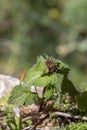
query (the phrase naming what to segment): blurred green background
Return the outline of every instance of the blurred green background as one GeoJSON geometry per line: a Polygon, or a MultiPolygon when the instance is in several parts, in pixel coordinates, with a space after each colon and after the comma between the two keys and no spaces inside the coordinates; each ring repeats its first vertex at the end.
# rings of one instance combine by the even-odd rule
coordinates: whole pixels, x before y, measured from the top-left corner
{"type": "Polygon", "coordinates": [[[79,86],[80,82],[84,81],[86,85],[87,75],[87,22],[87,0],[34,0],[0,0],[0,73],[1,73],[18,76],[23,70],[28,69],[36,62],[36,57],[44,54],[48,54],[49,56],[53,56],[56,58],[58,58],[63,61],[70,65],[71,70],[70,77],[77,86],[79,86]]]}

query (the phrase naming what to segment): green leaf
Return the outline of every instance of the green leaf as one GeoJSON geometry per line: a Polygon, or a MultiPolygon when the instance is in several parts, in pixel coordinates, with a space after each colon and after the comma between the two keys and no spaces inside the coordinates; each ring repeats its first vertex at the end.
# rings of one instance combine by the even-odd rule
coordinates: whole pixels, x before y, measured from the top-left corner
{"type": "Polygon", "coordinates": [[[11,130],[17,130],[17,125],[15,119],[11,119],[7,121],[7,124],[10,129],[11,130]]]}
{"type": "MultiPolygon", "coordinates": [[[[24,85],[25,87],[29,87],[33,85],[35,86],[39,86],[44,87],[50,84],[51,85],[53,85],[57,88],[58,92],[60,88],[61,90],[61,86],[62,82],[64,76],[68,74],[69,70],[69,67],[67,65],[60,61],[53,58],[54,57],[49,57],[46,59],[44,59],[41,55],[37,60],[37,62],[28,72],[26,77],[24,81],[24,85]],[[55,70],[54,67],[55,69],[55,65],[56,63],[57,71],[52,72],[54,73],[49,73],[49,69],[48,69],[49,67],[47,67],[46,62],[47,59],[53,60],[49,62],[51,62],[54,63],[53,69],[55,70]]],[[[53,66],[49,66],[51,67],[53,66]]]]}
{"type": "Polygon", "coordinates": [[[58,106],[60,103],[60,97],[57,97],[54,104],[54,107],[58,107],[58,106]]]}
{"type": "Polygon", "coordinates": [[[21,86],[17,86],[14,88],[13,89],[8,100],[8,104],[9,103],[16,105],[22,105],[27,104],[31,104],[35,101],[33,100],[35,96],[35,95],[31,93],[31,92],[26,86],[26,88],[21,86]],[[29,99],[30,99],[30,100],[29,101],[29,99]]]}
{"type": "Polygon", "coordinates": [[[30,70],[28,73],[26,78],[24,82],[24,86],[26,87],[30,87],[32,84],[33,86],[33,84],[37,79],[41,77],[42,73],[41,71],[34,71],[30,70]]]}
{"type": "Polygon", "coordinates": [[[24,105],[27,105],[25,106],[30,105],[34,103],[35,103],[36,99],[36,95],[35,94],[30,92],[30,93],[27,94],[27,97],[24,105]]]}
{"type": "Polygon", "coordinates": [[[69,124],[65,126],[63,130],[87,130],[87,122],[83,122],[79,121],[81,122],[74,122],[69,124]]]}
{"type": "Polygon", "coordinates": [[[54,90],[54,86],[51,85],[51,86],[47,88],[44,94],[44,97],[47,99],[49,99],[53,96],[55,88],[54,90]]]}
{"type": "Polygon", "coordinates": [[[64,75],[63,77],[63,75],[58,73],[57,75],[56,73],[57,80],[55,81],[56,85],[56,90],[58,94],[61,92],[61,87],[63,80],[64,75]]]}
{"type": "Polygon", "coordinates": [[[48,69],[46,65],[45,64],[45,60],[42,56],[38,58],[37,61],[37,62],[28,72],[24,82],[24,86],[28,87],[32,85],[33,85],[34,82],[38,79],[44,74],[48,73],[48,69]]]}
{"type": "Polygon", "coordinates": [[[46,65],[45,64],[45,60],[43,56],[39,56],[41,57],[38,57],[36,64],[31,68],[35,71],[40,71],[44,73],[48,73],[48,69],[46,65]]]}
{"type": "Polygon", "coordinates": [[[77,101],[78,107],[79,109],[83,111],[87,110],[87,91],[85,92],[84,92],[78,95],[77,101]]]}
{"type": "Polygon", "coordinates": [[[59,60],[58,59],[59,67],[59,72],[65,76],[67,77],[68,74],[70,69],[68,65],[59,60]]]}
{"type": "Polygon", "coordinates": [[[64,77],[62,84],[62,92],[65,93],[69,93],[70,96],[76,96],[77,94],[78,93],[73,84],[69,79],[65,78],[64,77]]]}
{"type": "Polygon", "coordinates": [[[52,75],[48,75],[37,78],[33,83],[33,85],[37,86],[41,86],[44,87],[50,84],[53,85],[55,85],[57,82],[57,78],[56,74],[50,74],[52,75]]]}

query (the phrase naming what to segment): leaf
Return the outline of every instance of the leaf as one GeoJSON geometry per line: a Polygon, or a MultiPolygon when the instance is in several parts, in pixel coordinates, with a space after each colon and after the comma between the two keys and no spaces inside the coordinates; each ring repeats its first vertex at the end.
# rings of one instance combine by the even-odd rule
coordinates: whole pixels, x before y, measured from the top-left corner
{"type": "Polygon", "coordinates": [[[37,63],[29,70],[26,77],[24,81],[24,86],[28,87],[32,85],[33,85],[33,84],[36,80],[37,79],[43,75],[44,74],[48,73],[48,69],[46,65],[45,64],[45,60],[42,56],[37,59],[37,63]]]}
{"type": "Polygon", "coordinates": [[[30,87],[32,84],[33,86],[33,84],[37,79],[41,77],[42,73],[41,71],[34,71],[34,72],[30,70],[30,72],[28,72],[27,76],[24,82],[24,86],[26,87],[30,87]]]}
{"type": "Polygon", "coordinates": [[[73,84],[69,79],[65,78],[64,77],[62,84],[62,92],[65,93],[69,93],[71,97],[72,96],[76,96],[77,94],[78,93],[73,84]]]}
{"type": "Polygon", "coordinates": [[[56,85],[57,94],[58,93],[62,92],[61,91],[61,87],[63,80],[64,75],[63,77],[63,75],[58,73],[57,75],[56,73],[57,80],[55,81],[56,85]]]}
{"type": "Polygon", "coordinates": [[[7,124],[10,129],[11,130],[17,130],[17,125],[15,119],[9,119],[11,120],[7,120],[7,124]]]}
{"type": "Polygon", "coordinates": [[[59,72],[65,76],[67,77],[68,74],[70,69],[68,65],[64,63],[59,60],[58,59],[59,67],[59,72]]]}
{"type": "Polygon", "coordinates": [[[83,122],[79,121],[80,122],[72,122],[69,124],[65,126],[63,130],[87,130],[87,122],[83,122]]]}
{"type": "Polygon", "coordinates": [[[58,107],[58,106],[60,103],[60,97],[57,97],[54,104],[54,107],[58,107]]]}
{"type": "Polygon", "coordinates": [[[56,74],[50,74],[52,75],[48,75],[37,78],[33,83],[33,85],[37,86],[41,86],[44,87],[50,84],[51,85],[55,85],[57,82],[57,78],[56,74]]]}
{"type": "Polygon", "coordinates": [[[47,88],[44,94],[44,97],[47,99],[49,99],[53,96],[54,92],[54,86],[51,85],[51,86],[47,88]]]}
{"type": "Polygon", "coordinates": [[[78,107],[79,109],[83,111],[87,110],[87,91],[85,92],[84,92],[78,95],[77,101],[78,107]]]}
{"type": "Polygon", "coordinates": [[[36,99],[36,95],[35,94],[30,92],[30,93],[27,94],[27,97],[24,105],[27,105],[25,106],[30,105],[34,103],[35,103],[36,99]]]}
{"type": "Polygon", "coordinates": [[[62,79],[63,81],[63,75],[64,77],[66,73],[66,76],[69,71],[69,67],[65,64],[62,62],[53,58],[54,57],[47,57],[47,59],[46,58],[45,60],[42,56],[37,59],[37,63],[29,70],[26,77],[24,81],[24,86],[27,87],[34,85],[35,86],[39,86],[44,87],[50,84],[56,86],[57,86],[57,88],[61,87],[62,79]],[[48,58],[49,59],[53,61],[51,62],[57,64],[56,68],[57,67],[58,67],[58,71],[57,71],[53,73],[49,74],[49,70],[46,64],[45,65],[46,61],[48,58]]]}
{"type": "Polygon", "coordinates": [[[31,91],[27,88],[21,86],[17,86],[14,88],[13,89],[8,100],[8,104],[9,103],[16,105],[22,105],[27,104],[31,104],[35,101],[33,100],[35,96],[35,95],[31,93],[31,91]]]}

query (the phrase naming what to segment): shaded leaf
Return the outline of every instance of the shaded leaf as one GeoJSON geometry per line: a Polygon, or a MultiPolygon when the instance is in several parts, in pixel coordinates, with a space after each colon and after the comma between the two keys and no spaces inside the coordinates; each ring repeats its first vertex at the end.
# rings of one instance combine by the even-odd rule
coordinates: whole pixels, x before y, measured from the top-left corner
{"type": "Polygon", "coordinates": [[[70,69],[68,65],[59,60],[58,59],[59,67],[59,73],[60,73],[67,77],[68,74],[70,69]]]}
{"type": "Polygon", "coordinates": [[[69,93],[71,97],[72,96],[76,96],[78,92],[77,91],[75,87],[71,81],[69,79],[65,78],[64,77],[62,84],[62,92],[65,93],[69,93]]]}
{"type": "Polygon", "coordinates": [[[77,100],[78,108],[83,111],[87,110],[87,90],[86,92],[79,94],[77,100]]]}

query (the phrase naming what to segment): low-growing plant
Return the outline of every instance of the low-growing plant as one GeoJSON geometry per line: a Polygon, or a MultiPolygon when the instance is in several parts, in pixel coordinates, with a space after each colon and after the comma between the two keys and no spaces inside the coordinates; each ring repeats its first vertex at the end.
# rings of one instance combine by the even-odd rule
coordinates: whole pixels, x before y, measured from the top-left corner
{"type": "Polygon", "coordinates": [[[83,92],[77,91],[77,90],[71,81],[68,77],[68,72],[69,74],[70,69],[68,65],[64,63],[59,60],[55,59],[52,57],[47,56],[44,58],[43,56],[39,56],[36,63],[33,67],[32,66],[29,70],[26,75],[24,74],[21,79],[22,79],[19,85],[15,86],[12,91],[9,98],[8,103],[16,105],[20,107],[21,109],[21,106],[27,106],[33,104],[34,104],[38,106],[38,109],[36,113],[33,113],[32,116],[31,120],[32,122],[33,128],[35,129],[37,125],[47,118],[53,118],[51,114],[55,111],[62,111],[69,112],[76,109],[78,111],[86,111],[87,107],[87,105],[85,105],[86,101],[83,100],[86,98],[87,98],[87,92],[81,93],[83,92]],[[42,118],[41,119],[41,114],[44,115],[44,114],[46,115],[42,118]],[[38,116],[33,116],[33,114],[35,115],[36,114],[38,116]]]}
{"type": "Polygon", "coordinates": [[[36,64],[28,71],[26,76],[24,80],[21,84],[16,86],[12,91],[8,101],[9,103],[19,105],[29,105],[33,103],[36,103],[37,99],[40,103],[42,102],[50,100],[50,99],[55,101],[55,105],[57,100],[57,103],[60,100],[62,92],[63,94],[68,93],[72,96],[75,96],[77,92],[71,81],[68,79],[69,67],[67,65],[60,61],[53,58],[54,57],[48,57],[47,55],[46,60],[43,56],[39,57],[36,64]],[[39,96],[37,92],[36,92],[32,92],[31,89],[32,85],[36,91],[37,91],[37,87],[42,88],[42,93],[41,97],[39,96]]]}
{"type": "Polygon", "coordinates": [[[87,130],[87,122],[80,122],[76,123],[72,123],[66,126],[63,130],[87,130]]]}

